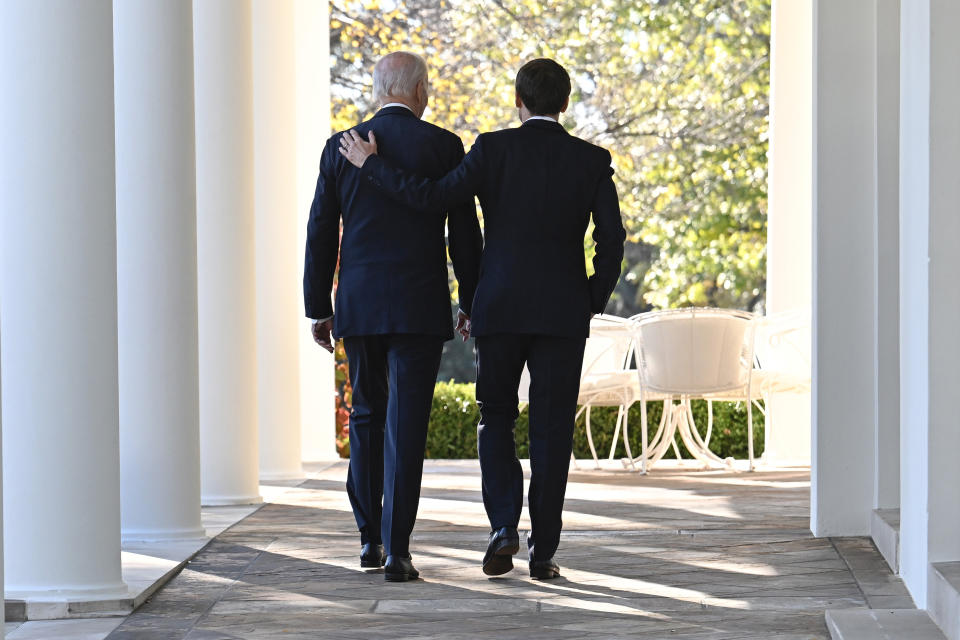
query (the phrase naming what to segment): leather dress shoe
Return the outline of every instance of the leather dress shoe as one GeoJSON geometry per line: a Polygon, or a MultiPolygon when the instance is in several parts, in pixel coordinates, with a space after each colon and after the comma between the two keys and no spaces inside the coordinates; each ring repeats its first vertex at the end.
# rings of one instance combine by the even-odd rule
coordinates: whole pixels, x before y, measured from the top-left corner
{"type": "Polygon", "coordinates": [[[419,576],[418,570],[414,567],[410,556],[402,557],[393,555],[389,555],[386,560],[384,571],[385,580],[393,582],[404,582],[410,580],[416,580],[419,576]]]}
{"type": "Polygon", "coordinates": [[[505,574],[513,569],[512,556],[519,552],[519,537],[517,529],[512,527],[503,527],[491,533],[487,549],[483,561],[483,572],[487,575],[493,576],[505,574]]]}
{"type": "Polygon", "coordinates": [[[384,565],[385,559],[384,548],[382,544],[365,543],[362,547],[360,558],[360,563],[362,568],[379,568],[384,565]]]}
{"type": "Polygon", "coordinates": [[[529,564],[530,577],[542,580],[552,579],[560,576],[560,569],[557,563],[552,559],[539,561],[531,560],[529,564]]]}

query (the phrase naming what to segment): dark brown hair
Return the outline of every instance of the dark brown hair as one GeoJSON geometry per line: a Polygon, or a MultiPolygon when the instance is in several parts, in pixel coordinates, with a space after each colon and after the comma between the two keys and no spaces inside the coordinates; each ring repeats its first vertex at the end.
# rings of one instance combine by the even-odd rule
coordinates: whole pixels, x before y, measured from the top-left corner
{"type": "Polygon", "coordinates": [[[560,112],[569,96],[571,89],[571,83],[567,71],[559,64],[553,60],[545,58],[540,58],[528,62],[521,67],[517,74],[515,84],[516,91],[523,103],[533,115],[555,114],[560,112]]]}

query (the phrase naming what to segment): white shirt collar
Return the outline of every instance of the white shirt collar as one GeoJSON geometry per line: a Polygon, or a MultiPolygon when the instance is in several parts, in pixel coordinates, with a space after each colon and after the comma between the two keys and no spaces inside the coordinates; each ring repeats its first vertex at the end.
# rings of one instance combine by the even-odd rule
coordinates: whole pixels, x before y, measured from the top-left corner
{"type": "Polygon", "coordinates": [[[559,121],[554,118],[548,116],[538,115],[532,115],[527,118],[527,120],[544,120],[556,123],[559,121]]]}
{"type": "Polygon", "coordinates": [[[405,104],[397,102],[393,102],[382,105],[381,109],[384,109],[390,107],[400,106],[405,108],[413,113],[412,108],[405,104]]]}

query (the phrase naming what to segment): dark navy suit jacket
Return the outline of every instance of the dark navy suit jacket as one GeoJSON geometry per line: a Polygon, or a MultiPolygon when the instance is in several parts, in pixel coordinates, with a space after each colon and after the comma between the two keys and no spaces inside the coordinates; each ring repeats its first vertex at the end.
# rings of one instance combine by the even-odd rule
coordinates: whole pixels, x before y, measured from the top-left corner
{"type": "Polygon", "coordinates": [[[480,278],[472,307],[472,334],[478,336],[507,333],[584,337],[589,334],[589,314],[602,312],[619,278],[625,238],[609,155],[607,151],[571,135],[557,122],[531,118],[519,127],[480,135],[461,164],[439,181],[425,174],[419,175],[393,161],[389,154],[370,156],[360,170],[363,180],[411,205],[430,210],[477,195],[484,213],[484,242],[480,278]],[[592,214],[595,227],[594,275],[587,279],[583,238],[592,214]]]}
{"type": "MultiPolygon", "coordinates": [[[[448,223],[450,255],[459,286],[461,307],[469,314],[477,282],[482,239],[473,198],[469,193],[440,205],[412,207],[396,202],[377,190],[361,188],[360,174],[338,151],[341,132],[329,138],[322,154],[319,176],[308,225],[304,281],[305,312],[308,318],[321,319],[334,315],[334,337],[407,333],[453,337],[444,222],[448,223]],[[331,292],[339,249],[339,272],[335,312],[331,304],[331,292]],[[339,236],[341,216],[343,223],[342,240],[339,236]]],[[[382,109],[373,117],[354,128],[365,138],[371,129],[375,134],[381,154],[394,164],[424,176],[438,178],[455,168],[464,156],[463,144],[456,135],[419,119],[409,110],[399,105],[382,109]]]]}

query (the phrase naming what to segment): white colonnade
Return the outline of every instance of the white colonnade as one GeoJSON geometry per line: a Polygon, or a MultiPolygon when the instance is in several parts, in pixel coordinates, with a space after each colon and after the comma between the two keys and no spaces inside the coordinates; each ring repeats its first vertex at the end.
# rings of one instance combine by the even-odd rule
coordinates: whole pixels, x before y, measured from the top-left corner
{"type": "Polygon", "coordinates": [[[198,271],[201,476],[202,503],[207,505],[248,504],[261,501],[258,485],[257,384],[257,355],[254,199],[252,32],[250,0],[209,0],[194,3],[198,271]]]}
{"type": "Polygon", "coordinates": [[[121,578],[118,422],[116,221],[115,217],[113,23],[110,0],[91,0],[83,3],[39,0],[0,3],[0,80],[5,98],[0,109],[0,195],[0,314],[2,318],[4,543],[7,598],[28,598],[56,593],[62,596],[107,597],[127,593],[121,578]]]}
{"type": "Polygon", "coordinates": [[[960,470],[955,457],[960,445],[955,398],[960,379],[957,357],[960,352],[960,289],[955,284],[960,262],[955,240],[960,236],[960,181],[956,180],[957,152],[960,147],[960,76],[955,72],[960,46],[953,34],[960,28],[960,4],[946,0],[897,1],[818,0],[815,10],[815,70],[814,331],[815,338],[812,497],[812,528],[817,535],[842,536],[872,533],[894,571],[899,571],[917,608],[925,609],[949,639],[960,638],[960,502],[956,496],[960,470]]]}
{"type": "Polygon", "coordinates": [[[918,607],[929,609],[936,622],[960,636],[960,610],[944,606],[935,569],[937,563],[960,560],[960,501],[957,497],[960,470],[955,457],[960,449],[960,429],[957,424],[956,398],[960,375],[956,359],[960,351],[960,290],[955,279],[960,271],[960,255],[956,248],[960,227],[957,205],[960,200],[960,183],[956,178],[957,152],[960,147],[960,80],[956,68],[960,46],[954,34],[960,27],[960,4],[938,0],[919,0],[901,3],[900,53],[900,292],[901,407],[900,412],[900,572],[918,607]]]}
{"type": "Polygon", "coordinates": [[[144,2],[117,2],[114,11],[115,85],[117,165],[117,210],[122,528],[124,539],[148,540],[200,537],[204,534],[200,519],[200,464],[198,390],[197,269],[192,8],[188,0],[148,0],[144,2]]]}
{"type": "Polygon", "coordinates": [[[312,2],[258,2],[259,31],[254,36],[250,0],[147,0],[135,3],[104,0],[10,0],[0,4],[0,83],[7,98],[0,107],[0,298],[4,507],[7,599],[50,602],[114,599],[130,595],[121,578],[120,539],[152,541],[201,537],[200,501],[219,504],[259,502],[258,475],[299,475],[300,433],[326,436],[333,452],[332,360],[316,360],[332,393],[315,388],[301,402],[299,370],[303,365],[298,263],[304,250],[297,238],[305,173],[314,181],[327,121],[325,85],[326,11],[312,2]],[[258,465],[258,395],[264,402],[265,437],[277,447],[258,465]],[[263,82],[263,94],[274,92],[268,72],[279,74],[282,92],[257,103],[259,135],[255,126],[254,83],[263,82]],[[267,313],[262,313],[264,332],[257,333],[258,279],[267,313]],[[258,378],[257,348],[275,357],[258,378]],[[255,227],[255,184],[264,204],[255,227]],[[302,144],[295,134],[304,132],[321,140],[302,144]],[[254,72],[255,37],[264,44],[254,72]],[[255,165],[256,143],[265,160],[255,165]]]}

